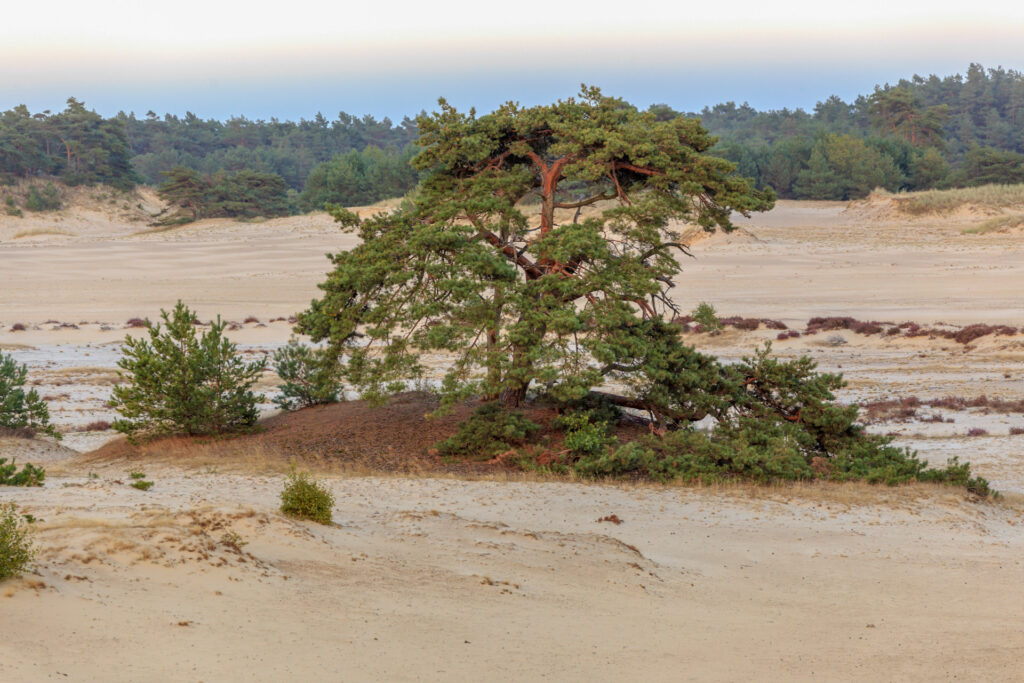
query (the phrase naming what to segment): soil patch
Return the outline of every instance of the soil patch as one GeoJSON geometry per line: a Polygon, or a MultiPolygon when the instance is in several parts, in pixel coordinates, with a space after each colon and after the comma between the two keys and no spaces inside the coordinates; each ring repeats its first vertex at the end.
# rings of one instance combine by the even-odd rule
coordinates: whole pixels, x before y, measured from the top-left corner
{"type": "MultiPolygon", "coordinates": [[[[437,473],[476,476],[510,471],[517,468],[500,457],[486,462],[449,462],[434,454],[432,446],[456,432],[459,423],[467,419],[479,405],[479,401],[465,401],[444,417],[430,417],[440,404],[434,395],[421,392],[407,392],[395,396],[384,406],[375,406],[363,401],[351,401],[279,414],[260,422],[263,429],[260,433],[223,439],[169,437],[138,444],[119,439],[85,455],[86,459],[98,461],[167,458],[178,460],[215,459],[219,461],[244,460],[250,462],[262,459],[270,467],[285,465],[292,460],[334,468],[384,473],[437,473]]],[[[560,451],[563,434],[550,425],[558,413],[550,406],[534,404],[525,406],[521,413],[542,426],[534,441],[546,444],[552,452],[560,451]]],[[[624,423],[618,426],[619,439],[634,439],[646,431],[639,425],[624,423]]]]}

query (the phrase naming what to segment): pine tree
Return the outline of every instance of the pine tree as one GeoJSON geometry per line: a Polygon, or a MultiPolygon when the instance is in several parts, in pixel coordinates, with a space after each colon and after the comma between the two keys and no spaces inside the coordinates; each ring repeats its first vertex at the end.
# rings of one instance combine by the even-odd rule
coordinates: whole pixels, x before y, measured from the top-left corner
{"type": "Polygon", "coordinates": [[[687,253],[678,231],[684,223],[731,230],[730,212],[748,213],[772,207],[773,195],[752,190],[748,181],[733,174],[734,165],[706,153],[715,142],[694,119],[679,117],[667,121],[586,87],[579,98],[527,109],[510,102],[488,116],[465,115],[441,100],[441,112],[417,118],[423,150],[412,163],[428,173],[414,199],[397,212],[360,221],[342,209],[335,210],[336,219],[362,237],[358,248],[332,256],[336,268],[322,288],[326,294],[299,317],[299,328],[317,340],[328,340],[336,358],[344,352],[343,375],[369,397],[379,397],[421,372],[420,354],[445,351],[455,356],[442,384],[447,401],[471,394],[500,398],[507,407],[516,407],[534,385],[561,400],[578,399],[614,377],[642,373],[652,348],[641,323],[676,313],[668,291],[680,267],[673,252],[687,253]]]}
{"type": "Polygon", "coordinates": [[[27,369],[25,365],[19,365],[11,355],[0,353],[0,428],[16,430],[27,429],[33,432],[43,432],[59,440],[61,436],[54,426],[50,424],[48,407],[45,401],[41,399],[35,389],[25,391],[24,386],[27,376],[27,369]]]}
{"type": "Polygon", "coordinates": [[[149,339],[125,338],[122,357],[118,364],[127,374],[127,382],[114,388],[111,404],[123,417],[113,423],[114,429],[133,437],[140,434],[147,436],[174,433],[190,435],[206,435],[245,431],[254,425],[258,417],[256,402],[262,398],[250,390],[266,366],[266,359],[245,363],[238,354],[236,345],[223,337],[224,323],[218,318],[202,336],[196,337],[196,315],[179,301],[172,312],[160,311],[166,331],[158,324],[149,327],[149,339]]]}

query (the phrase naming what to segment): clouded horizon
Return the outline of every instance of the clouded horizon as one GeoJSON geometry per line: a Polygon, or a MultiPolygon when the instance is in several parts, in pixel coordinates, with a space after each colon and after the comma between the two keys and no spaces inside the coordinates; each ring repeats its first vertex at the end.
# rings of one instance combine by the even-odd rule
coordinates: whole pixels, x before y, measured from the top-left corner
{"type": "Polygon", "coordinates": [[[526,0],[499,18],[481,12],[479,4],[461,0],[427,3],[402,2],[356,8],[299,0],[284,5],[262,1],[242,7],[187,0],[168,6],[142,7],[126,0],[73,3],[62,0],[48,4],[23,4],[8,10],[0,30],[0,110],[24,103],[32,111],[61,110],[72,95],[103,115],[193,112],[203,118],[299,119],[344,112],[396,119],[434,108],[441,95],[460,108],[487,111],[508,100],[537,105],[575,94],[583,81],[643,107],[659,101],[686,112],[727,101],[748,102],[757,109],[805,108],[834,94],[848,101],[880,84],[919,75],[964,73],[970,63],[1020,70],[1024,64],[1019,45],[1024,29],[1024,9],[982,2],[966,8],[959,2],[868,4],[850,15],[803,1],[769,4],[744,0],[728,4],[728,17],[709,7],[699,9],[642,1],[631,3],[625,16],[622,4],[526,0]]]}

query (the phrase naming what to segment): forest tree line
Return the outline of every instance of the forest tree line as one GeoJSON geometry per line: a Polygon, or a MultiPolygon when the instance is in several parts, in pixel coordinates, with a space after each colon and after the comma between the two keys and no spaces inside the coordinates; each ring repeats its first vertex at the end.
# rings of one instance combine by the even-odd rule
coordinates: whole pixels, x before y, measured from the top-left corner
{"type": "MultiPolygon", "coordinates": [[[[358,118],[342,112],[333,121],[320,114],[297,122],[234,117],[224,121],[150,112],[140,119],[133,113],[103,118],[72,97],[63,112],[31,113],[23,104],[0,114],[0,184],[20,178],[55,177],[71,185],[105,183],[124,189],[140,183],[187,190],[180,202],[172,190],[170,198],[199,215],[273,215],[321,209],[325,204],[358,205],[402,195],[417,186],[421,175],[408,164],[415,152],[416,126],[408,116],[395,125],[390,119],[358,118]]],[[[878,186],[894,191],[1024,182],[1024,74],[972,64],[965,75],[919,77],[880,86],[848,103],[834,95],[816,105],[811,113],[801,109],[762,111],[729,101],[691,114],[719,139],[713,153],[737,163],[737,173],[787,198],[846,199],[862,197],[878,186]]],[[[663,104],[649,108],[665,120],[682,114],[663,104]]]]}
{"type": "MultiPolygon", "coordinates": [[[[793,110],[757,111],[750,106],[727,102],[690,115],[699,117],[707,129],[720,138],[714,152],[736,163],[739,175],[753,178],[758,187],[771,187],[783,198],[848,199],[863,197],[877,186],[896,191],[1024,182],[1024,76],[1020,72],[971,64],[965,75],[904,78],[894,85],[877,86],[872,94],[859,96],[850,104],[835,95],[817,104],[812,112],[793,110]]],[[[663,104],[651,108],[669,118],[676,113],[663,104]]]]}

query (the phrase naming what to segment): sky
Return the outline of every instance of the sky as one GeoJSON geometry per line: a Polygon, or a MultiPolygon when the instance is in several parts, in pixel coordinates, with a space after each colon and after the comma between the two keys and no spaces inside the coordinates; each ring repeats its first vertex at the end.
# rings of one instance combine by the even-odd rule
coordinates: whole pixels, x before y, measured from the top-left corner
{"type": "Polygon", "coordinates": [[[693,7],[687,2],[517,0],[510,2],[450,0],[343,3],[310,0],[226,2],[219,0],[177,0],[171,4],[129,0],[50,0],[44,3],[19,1],[6,6],[0,19],[0,111],[24,103],[32,112],[63,109],[70,95],[105,116],[125,112],[194,113],[203,118],[298,119],[344,112],[394,120],[435,108],[440,96],[460,108],[485,112],[510,99],[531,106],[574,95],[585,82],[642,107],[661,102],[685,112],[727,101],[746,102],[759,109],[806,108],[834,94],[848,101],[880,84],[915,75],[964,73],[970,63],[1024,71],[1024,3],[948,0],[841,3],[795,0],[733,0],[693,7]]]}

